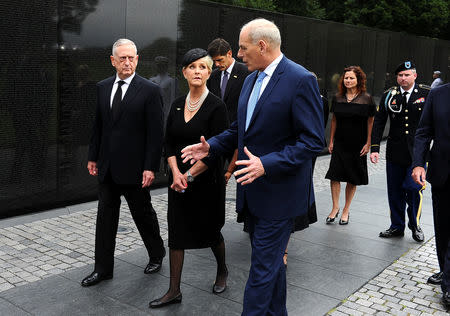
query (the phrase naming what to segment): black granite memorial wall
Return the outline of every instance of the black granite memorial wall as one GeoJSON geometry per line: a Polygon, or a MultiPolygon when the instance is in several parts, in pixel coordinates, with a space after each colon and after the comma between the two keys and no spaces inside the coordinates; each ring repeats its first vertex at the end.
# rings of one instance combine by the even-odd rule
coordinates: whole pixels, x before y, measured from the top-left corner
{"type": "MultiPolygon", "coordinates": [[[[417,82],[430,84],[433,69],[441,69],[445,81],[450,78],[450,42],[446,41],[336,23],[229,6],[195,0],[91,0],[87,1],[67,0],[52,0],[30,1],[19,0],[2,4],[0,11],[0,39],[3,46],[0,53],[0,218],[96,199],[97,191],[96,179],[88,175],[86,168],[87,152],[96,103],[96,82],[115,74],[109,60],[112,44],[117,38],[126,37],[136,42],[140,56],[137,72],[160,85],[166,111],[173,99],[186,92],[187,86],[181,74],[180,59],[187,50],[194,47],[206,47],[211,40],[220,36],[229,41],[236,56],[240,26],[255,17],[264,17],[274,21],[282,30],[282,49],[285,55],[318,75],[321,92],[330,98],[335,93],[337,80],[343,68],[349,65],[361,65],[368,77],[368,90],[378,101],[384,89],[396,83],[392,73],[397,63],[410,59],[416,63],[419,76],[417,82]]],[[[168,182],[162,162],[162,171],[157,174],[156,186],[163,186],[168,182]]]]}

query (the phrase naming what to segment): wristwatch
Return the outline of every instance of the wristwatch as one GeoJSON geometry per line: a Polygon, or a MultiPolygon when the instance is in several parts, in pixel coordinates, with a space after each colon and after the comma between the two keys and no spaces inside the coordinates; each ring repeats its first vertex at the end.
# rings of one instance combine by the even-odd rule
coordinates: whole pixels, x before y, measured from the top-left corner
{"type": "Polygon", "coordinates": [[[194,181],[194,177],[190,172],[190,170],[188,170],[187,173],[187,182],[192,182],[194,181]]]}

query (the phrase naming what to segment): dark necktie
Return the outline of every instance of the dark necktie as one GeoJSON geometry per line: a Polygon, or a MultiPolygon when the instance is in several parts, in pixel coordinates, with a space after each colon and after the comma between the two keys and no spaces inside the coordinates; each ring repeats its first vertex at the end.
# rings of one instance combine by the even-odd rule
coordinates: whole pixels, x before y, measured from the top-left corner
{"type": "Polygon", "coordinates": [[[223,75],[221,86],[221,96],[222,100],[223,100],[227,84],[228,80],[228,73],[229,72],[225,71],[224,70],[223,75]]]}
{"type": "Polygon", "coordinates": [[[121,80],[116,83],[118,84],[117,89],[112,102],[112,106],[111,108],[113,119],[114,120],[116,119],[119,113],[122,99],[122,90],[121,88],[122,86],[125,82],[121,80]]]}
{"type": "Polygon", "coordinates": [[[402,99],[402,104],[405,110],[407,107],[407,96],[409,92],[405,91],[403,94],[402,99]]]}

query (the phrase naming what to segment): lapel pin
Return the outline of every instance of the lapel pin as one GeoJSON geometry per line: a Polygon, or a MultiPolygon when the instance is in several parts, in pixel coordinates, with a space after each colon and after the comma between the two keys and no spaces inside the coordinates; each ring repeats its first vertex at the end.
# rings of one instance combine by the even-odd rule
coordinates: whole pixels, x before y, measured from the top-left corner
{"type": "Polygon", "coordinates": [[[181,110],[181,108],[176,108],[177,111],[181,110]]]}
{"type": "Polygon", "coordinates": [[[234,78],[237,78],[237,75],[233,75],[234,78]]]}
{"type": "Polygon", "coordinates": [[[417,93],[419,91],[416,89],[414,89],[414,92],[417,93]]]}

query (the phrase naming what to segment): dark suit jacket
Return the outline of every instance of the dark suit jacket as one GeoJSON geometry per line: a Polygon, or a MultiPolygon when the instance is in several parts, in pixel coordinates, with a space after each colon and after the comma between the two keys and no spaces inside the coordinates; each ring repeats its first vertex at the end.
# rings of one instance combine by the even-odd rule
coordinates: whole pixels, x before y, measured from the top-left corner
{"type": "Polygon", "coordinates": [[[428,96],[423,113],[416,132],[415,139],[413,167],[425,165],[427,155],[430,151],[430,160],[426,178],[435,187],[443,186],[450,173],[450,84],[446,84],[431,90],[428,96]],[[431,151],[428,149],[432,139],[433,144],[431,151]]]}
{"type": "MultiPolygon", "coordinates": [[[[236,61],[233,67],[230,77],[228,81],[223,100],[227,107],[230,122],[234,122],[237,117],[237,111],[239,96],[245,79],[250,72],[248,70],[245,64],[236,61]]],[[[212,93],[221,98],[221,91],[220,87],[221,81],[221,73],[223,72],[216,68],[212,73],[207,83],[207,87],[212,93]]]]}
{"type": "Polygon", "coordinates": [[[105,79],[97,84],[97,104],[96,115],[89,150],[88,161],[97,161],[97,167],[99,171],[99,180],[103,181],[108,169],[115,183],[120,184],[140,184],[142,180],[142,174],[144,170],[150,170],[155,172],[159,170],[163,135],[163,123],[162,100],[159,87],[136,74],[130,84],[122,101],[118,117],[113,122],[110,106],[110,98],[115,76],[105,79]]]}
{"type": "Polygon", "coordinates": [[[270,220],[279,220],[292,218],[306,213],[309,206],[309,196],[312,178],[311,160],[324,148],[323,107],[316,79],[309,71],[288,59],[284,56],[271,77],[256,106],[247,131],[245,129],[247,110],[247,105],[257,74],[257,70],[249,75],[244,83],[239,101],[238,118],[228,130],[219,135],[208,140],[211,155],[224,154],[238,147],[238,160],[248,159],[243,150],[246,145],[250,152],[260,158],[265,170],[266,174],[250,184],[243,186],[238,184],[236,209],[241,213],[247,205],[249,211],[253,216],[270,220]]]}

